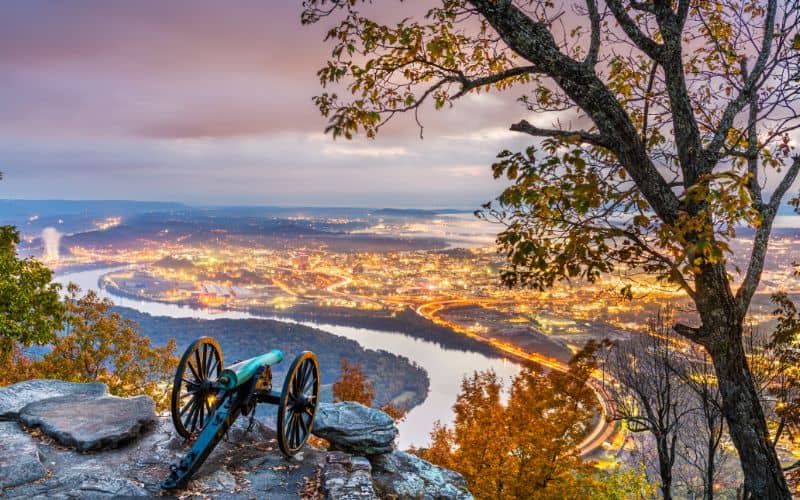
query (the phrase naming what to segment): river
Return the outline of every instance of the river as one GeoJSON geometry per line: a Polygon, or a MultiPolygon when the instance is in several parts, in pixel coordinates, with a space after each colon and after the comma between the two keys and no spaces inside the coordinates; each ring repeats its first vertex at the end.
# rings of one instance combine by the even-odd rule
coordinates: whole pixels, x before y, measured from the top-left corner
{"type": "Polygon", "coordinates": [[[479,353],[448,349],[438,344],[401,333],[287,319],[267,316],[258,316],[247,312],[237,311],[213,312],[188,306],[133,299],[112,294],[98,286],[99,278],[108,272],[120,268],[104,268],[57,275],[57,280],[63,283],[74,282],[84,290],[94,289],[100,296],[112,299],[117,305],[130,308],[156,316],[166,316],[176,318],[222,319],[244,319],[259,318],[299,324],[312,327],[356,341],[366,349],[380,349],[406,357],[427,371],[430,381],[430,390],[424,402],[411,410],[404,421],[399,424],[399,445],[402,450],[412,446],[428,445],[430,432],[436,419],[450,425],[454,418],[452,407],[459,392],[462,379],[477,370],[493,369],[501,378],[507,381],[519,372],[521,366],[502,358],[491,358],[479,353]]]}

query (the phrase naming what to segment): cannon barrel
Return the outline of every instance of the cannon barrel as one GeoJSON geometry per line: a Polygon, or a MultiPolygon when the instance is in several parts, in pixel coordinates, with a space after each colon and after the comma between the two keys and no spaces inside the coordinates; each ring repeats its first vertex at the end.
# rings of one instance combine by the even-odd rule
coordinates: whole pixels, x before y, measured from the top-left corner
{"type": "Polygon", "coordinates": [[[268,353],[233,364],[224,369],[218,380],[219,385],[227,390],[230,390],[240,386],[251,379],[260,367],[273,365],[281,361],[284,356],[283,352],[276,348],[268,353]]]}

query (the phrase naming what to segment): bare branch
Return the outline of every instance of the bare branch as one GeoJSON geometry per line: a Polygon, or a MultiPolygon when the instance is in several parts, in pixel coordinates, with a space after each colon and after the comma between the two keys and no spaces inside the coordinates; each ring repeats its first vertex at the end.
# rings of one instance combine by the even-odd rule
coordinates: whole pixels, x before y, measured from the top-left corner
{"type": "Polygon", "coordinates": [[[691,341],[692,341],[701,345],[704,345],[705,338],[700,328],[692,327],[682,324],[678,323],[673,326],[673,330],[677,333],[691,341]]]}
{"type": "Polygon", "coordinates": [[[749,262],[745,277],[735,296],[742,320],[746,314],[749,304],[758,286],[763,269],[772,226],[781,201],[788,190],[795,181],[800,171],[800,156],[797,156],[776,189],[773,193],[768,204],[761,204],[760,210],[762,221],[756,232],[749,262]]]}
{"type": "MultiPolygon", "coordinates": [[[[755,205],[758,210],[762,203],[762,197],[761,188],[758,178],[758,160],[757,156],[758,150],[758,140],[756,127],[759,108],[757,95],[754,92],[750,99],[749,114],[749,121],[747,129],[748,137],[747,156],[748,172],[750,176],[748,187],[755,205]]],[[[743,61],[742,66],[746,73],[746,65],[743,61]]]]}
{"type": "Polygon", "coordinates": [[[794,156],[792,164],[781,181],[772,194],[769,203],[770,206],[777,210],[783,198],[794,183],[800,172],[800,156],[794,156]]]}
{"type": "Polygon", "coordinates": [[[542,73],[536,66],[531,65],[522,67],[513,67],[501,72],[473,79],[469,79],[461,73],[458,79],[462,86],[459,92],[453,95],[451,99],[456,99],[477,88],[497,83],[507,79],[528,74],[542,73]]]}
{"type": "Polygon", "coordinates": [[[653,62],[649,77],[644,99],[643,114],[642,137],[642,142],[647,145],[647,132],[649,115],[650,101],[650,97],[658,68],[658,63],[653,62]]]}

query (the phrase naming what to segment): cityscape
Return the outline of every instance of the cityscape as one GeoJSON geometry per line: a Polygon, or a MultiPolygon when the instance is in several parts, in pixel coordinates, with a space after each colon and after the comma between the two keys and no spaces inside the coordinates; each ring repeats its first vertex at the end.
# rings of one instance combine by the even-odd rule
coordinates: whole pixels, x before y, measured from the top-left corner
{"type": "MultiPolygon", "coordinates": [[[[238,311],[265,317],[283,317],[325,323],[365,324],[394,325],[414,316],[492,349],[509,360],[534,363],[547,369],[566,370],[569,358],[589,340],[623,340],[643,331],[650,317],[668,304],[676,308],[680,317],[692,322],[693,314],[684,294],[628,272],[589,283],[560,283],[545,291],[505,287],[497,277],[504,261],[491,244],[493,227],[485,222],[451,214],[374,214],[368,211],[358,216],[336,215],[336,208],[324,215],[284,215],[277,226],[264,233],[236,232],[242,221],[236,216],[207,219],[192,212],[155,214],[127,219],[112,215],[93,222],[88,231],[59,239],[57,253],[49,247],[45,237],[28,234],[29,251],[40,254],[59,273],[96,267],[111,269],[101,275],[97,285],[114,297],[178,305],[206,311],[212,317],[238,311]],[[312,237],[286,234],[287,227],[313,229],[312,237]],[[620,287],[633,282],[634,299],[623,298],[620,287]],[[192,230],[178,227],[201,220],[192,230]],[[399,239],[386,240],[387,235],[402,235],[399,239]],[[128,240],[131,231],[138,237],[128,240]]],[[[779,230],[771,242],[771,253],[748,320],[756,327],[771,329],[774,318],[770,296],[779,290],[800,297],[800,278],[795,273],[800,230],[779,230]]],[[[626,455],[626,434],[613,419],[613,404],[604,387],[612,379],[599,372],[591,382],[602,408],[581,447],[581,453],[614,463],[626,455]]],[[[732,240],[731,260],[740,264],[746,258],[748,237],[732,240]]],[[[402,392],[394,402],[420,401],[420,394],[402,392]]],[[[782,443],[785,453],[800,453],[800,444],[782,443]]]]}

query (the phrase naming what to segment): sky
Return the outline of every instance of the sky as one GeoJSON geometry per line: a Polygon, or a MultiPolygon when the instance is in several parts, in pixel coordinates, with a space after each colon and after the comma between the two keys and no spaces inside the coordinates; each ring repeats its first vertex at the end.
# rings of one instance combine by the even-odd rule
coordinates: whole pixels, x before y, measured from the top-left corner
{"type": "Polygon", "coordinates": [[[412,116],[401,117],[381,132],[378,139],[335,140],[323,134],[326,123],[310,100],[321,91],[316,74],[331,49],[323,41],[325,26],[300,26],[301,3],[263,0],[221,1],[190,0],[117,2],[83,0],[71,2],[26,0],[4,2],[0,23],[0,117],[0,198],[53,199],[122,199],[179,201],[194,204],[238,204],[476,208],[502,191],[502,184],[492,179],[490,165],[497,152],[506,147],[524,147],[528,140],[507,130],[509,125],[527,115],[511,96],[468,96],[446,111],[423,110],[424,136],[422,141],[412,116]]]}
{"type": "MultiPolygon", "coordinates": [[[[197,205],[222,204],[255,205],[404,207],[474,209],[498,195],[505,186],[492,178],[490,164],[502,149],[520,150],[529,145],[531,137],[508,131],[509,126],[523,118],[540,127],[554,128],[557,115],[542,113],[533,115],[516,102],[518,93],[468,95],[442,111],[423,107],[424,140],[411,114],[395,118],[375,139],[335,140],[323,133],[326,124],[311,100],[322,91],[316,74],[332,48],[322,40],[332,20],[312,26],[300,26],[301,0],[147,0],[125,1],[89,0],[5,0],[0,17],[0,172],[0,198],[47,199],[114,199],[176,201],[197,205]]],[[[377,1],[369,14],[394,23],[434,0],[410,2],[377,1]]],[[[767,177],[768,193],[778,177],[767,177]]]]}

